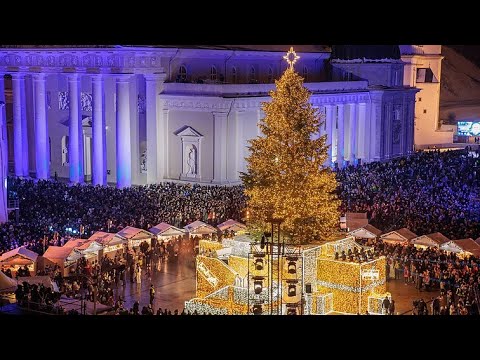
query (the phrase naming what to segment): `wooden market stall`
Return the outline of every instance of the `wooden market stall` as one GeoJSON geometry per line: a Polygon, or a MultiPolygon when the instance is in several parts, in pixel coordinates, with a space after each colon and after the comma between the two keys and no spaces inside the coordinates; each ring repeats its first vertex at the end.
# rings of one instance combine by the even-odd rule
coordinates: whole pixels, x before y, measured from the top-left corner
{"type": "Polygon", "coordinates": [[[365,240],[373,239],[377,239],[382,233],[382,231],[373,226],[369,224],[367,224],[354,230],[349,232],[348,234],[352,236],[356,239],[367,239],[365,240]]]}
{"type": "Polygon", "coordinates": [[[125,241],[130,249],[134,247],[139,247],[142,242],[146,241],[150,247],[152,239],[156,236],[154,234],[148,231],[141,229],[133,227],[128,226],[115,234],[115,236],[125,241]]]}
{"type": "Polygon", "coordinates": [[[218,225],[217,226],[217,227],[221,232],[223,234],[231,233],[233,236],[238,235],[244,234],[247,230],[247,226],[244,224],[232,219],[229,219],[224,222],[218,225]]]}
{"type": "Polygon", "coordinates": [[[73,247],[67,246],[58,247],[60,246],[49,246],[43,256],[47,265],[49,261],[51,266],[56,264],[60,267],[60,271],[62,272],[63,276],[67,276],[75,270],[76,263],[83,255],[77,250],[73,247]]]}
{"type": "Polygon", "coordinates": [[[102,255],[101,250],[103,249],[103,245],[98,242],[97,241],[92,239],[89,239],[80,246],[76,248],[84,257],[87,261],[93,264],[94,264],[98,261],[99,262],[102,255]]]}
{"type": "Polygon", "coordinates": [[[15,276],[19,269],[25,267],[26,265],[32,276],[36,274],[38,254],[28,249],[23,246],[17,248],[9,251],[5,253],[0,256],[0,268],[10,268],[12,272],[12,276],[15,276]]]}
{"type": "Polygon", "coordinates": [[[480,257],[480,245],[476,243],[473,239],[469,238],[464,239],[453,240],[443,243],[439,248],[447,252],[451,252],[455,253],[461,257],[466,257],[471,256],[480,257]]]}
{"type": "Polygon", "coordinates": [[[406,228],[400,228],[402,229],[394,230],[382,235],[380,235],[380,238],[383,242],[391,244],[395,244],[408,245],[412,239],[413,239],[419,236],[406,228]]]}
{"type": "Polygon", "coordinates": [[[155,235],[158,241],[162,241],[167,242],[171,240],[175,239],[179,236],[183,238],[186,233],[186,231],[164,222],[161,223],[149,229],[149,231],[155,235]]]}
{"type": "Polygon", "coordinates": [[[98,231],[90,236],[89,240],[92,240],[102,245],[102,249],[99,252],[99,259],[105,255],[110,258],[114,258],[116,254],[122,255],[124,249],[124,245],[127,241],[119,237],[114,233],[110,233],[98,231]]]}
{"type": "Polygon", "coordinates": [[[201,221],[197,220],[185,226],[184,228],[188,233],[190,237],[193,236],[198,236],[204,238],[211,238],[212,234],[216,234],[218,230],[214,227],[201,221]]]}
{"type": "Polygon", "coordinates": [[[422,248],[426,248],[431,247],[438,248],[443,244],[450,241],[450,239],[449,239],[439,232],[438,232],[430,234],[419,236],[411,240],[411,245],[412,243],[415,247],[422,248]]]}

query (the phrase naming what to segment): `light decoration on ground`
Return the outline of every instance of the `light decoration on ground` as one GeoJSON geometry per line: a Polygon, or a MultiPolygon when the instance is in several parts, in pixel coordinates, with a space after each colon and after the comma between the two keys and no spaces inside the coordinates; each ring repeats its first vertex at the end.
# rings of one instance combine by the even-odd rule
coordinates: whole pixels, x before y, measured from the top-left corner
{"type": "Polygon", "coordinates": [[[312,296],[312,314],[320,315],[324,315],[328,314],[333,311],[333,295],[332,293],[329,293],[325,294],[316,294],[312,296]]]}
{"type": "Polygon", "coordinates": [[[331,257],[319,257],[317,260],[317,288],[318,292],[326,294],[333,293],[333,305],[334,311],[338,312],[354,314],[367,312],[368,307],[368,297],[375,293],[384,293],[386,290],[385,265],[385,257],[381,257],[372,261],[361,263],[333,260],[331,257]],[[362,273],[376,273],[378,270],[378,280],[374,280],[362,279],[362,273]]]}
{"type": "MultiPolygon", "coordinates": [[[[189,311],[200,313],[244,314],[251,313],[255,304],[261,304],[262,314],[270,314],[272,301],[274,314],[279,303],[294,305],[299,302],[303,296],[305,300],[304,314],[327,314],[331,311],[352,314],[378,311],[378,294],[386,294],[385,257],[362,263],[334,260],[334,252],[356,247],[354,239],[349,237],[335,242],[331,242],[320,246],[286,247],[285,255],[281,258],[279,270],[277,266],[277,259],[257,249],[247,257],[230,254],[226,260],[228,264],[217,258],[197,256],[197,297],[187,302],[189,311]],[[306,293],[305,286],[309,282],[312,286],[312,293],[306,293]],[[257,267],[255,262],[260,257],[263,261],[263,266],[257,267]],[[255,294],[255,284],[260,292],[255,294]],[[255,282],[261,281],[260,288],[255,282]],[[277,278],[280,270],[281,278],[277,278]],[[213,312],[213,307],[219,312],[213,312]],[[268,277],[273,274],[272,280],[268,277]]],[[[244,243],[256,248],[260,247],[248,241],[229,240],[223,242],[223,246],[242,249],[239,253],[243,252],[244,243]]]]}
{"type": "Polygon", "coordinates": [[[208,251],[214,251],[222,249],[224,246],[220,243],[215,241],[205,240],[200,240],[199,243],[199,253],[202,254],[206,253],[208,249],[208,251]]]}
{"type": "Polygon", "coordinates": [[[235,278],[237,277],[238,273],[219,259],[199,255],[196,260],[197,262],[196,268],[197,276],[197,289],[196,296],[202,298],[223,287],[235,284],[235,278]]]}
{"type": "Polygon", "coordinates": [[[372,295],[368,297],[368,313],[371,314],[381,315],[382,313],[382,303],[386,296],[390,298],[391,300],[391,293],[387,292],[383,294],[372,294],[372,295]]]}

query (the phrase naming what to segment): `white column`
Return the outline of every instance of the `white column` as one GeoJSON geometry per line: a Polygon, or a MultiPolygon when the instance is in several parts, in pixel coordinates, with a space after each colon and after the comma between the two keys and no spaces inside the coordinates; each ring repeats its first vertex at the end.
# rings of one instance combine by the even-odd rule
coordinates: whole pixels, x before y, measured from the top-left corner
{"type": "Polygon", "coordinates": [[[130,119],[130,101],[129,80],[131,75],[123,74],[121,75],[117,75],[116,82],[116,96],[117,100],[116,105],[116,136],[117,184],[118,189],[131,186],[132,173],[131,144],[130,119]]]}
{"type": "Polygon", "coordinates": [[[345,152],[344,139],[344,104],[338,104],[338,118],[337,141],[337,163],[339,168],[343,168],[344,164],[344,156],[345,152]]]}
{"type": "Polygon", "coordinates": [[[164,74],[145,74],[146,88],[146,120],[147,142],[147,183],[150,184],[160,181],[158,177],[159,173],[157,165],[158,163],[158,143],[164,143],[157,135],[157,127],[160,119],[157,116],[157,97],[159,93],[159,85],[162,80],[164,80],[164,74]]]}
{"type": "Polygon", "coordinates": [[[214,122],[214,165],[213,163],[214,171],[214,177],[212,182],[218,183],[222,183],[226,181],[226,148],[227,126],[227,113],[219,112],[213,112],[214,122]]]}
{"type": "Polygon", "coordinates": [[[245,146],[246,148],[243,129],[244,125],[246,111],[242,110],[236,110],[236,124],[235,122],[236,130],[236,156],[236,180],[240,180],[240,172],[246,172],[245,161],[245,146]]]}
{"type": "Polygon", "coordinates": [[[325,104],[326,112],[326,133],[327,137],[326,144],[328,147],[328,157],[325,165],[327,166],[331,166],[332,164],[332,160],[333,148],[332,144],[333,134],[333,106],[329,104],[327,104],[326,106],[325,104]]]}
{"type": "Polygon", "coordinates": [[[49,142],[48,129],[46,95],[46,73],[37,73],[33,75],[35,98],[35,145],[36,149],[35,153],[36,165],[36,177],[39,179],[50,179],[49,156],[49,142]]]}
{"type": "Polygon", "coordinates": [[[358,122],[357,126],[358,130],[357,135],[357,143],[358,147],[357,156],[358,159],[362,159],[362,163],[366,161],[368,150],[367,152],[368,140],[365,135],[368,134],[366,120],[366,103],[358,103],[358,122]]]}
{"type": "Polygon", "coordinates": [[[414,153],[414,149],[415,139],[414,137],[415,133],[415,125],[414,127],[415,119],[415,101],[413,97],[409,102],[408,109],[408,120],[407,118],[408,129],[407,138],[408,136],[407,149],[407,153],[409,154],[414,153]]]}
{"type": "Polygon", "coordinates": [[[84,183],[84,146],[82,122],[81,108],[80,73],[67,74],[69,94],[69,114],[70,118],[69,127],[69,158],[70,180],[73,183],[84,183]]]}
{"type": "Polygon", "coordinates": [[[0,185],[1,189],[0,194],[0,223],[8,222],[7,202],[8,198],[7,191],[8,161],[7,127],[6,122],[5,100],[4,85],[4,74],[0,73],[0,185]]]}
{"type": "Polygon", "coordinates": [[[354,164],[357,157],[356,158],[357,150],[356,144],[357,130],[357,107],[355,103],[351,104],[349,104],[350,108],[350,116],[349,133],[350,153],[349,162],[350,164],[354,164]]]}
{"type": "Polygon", "coordinates": [[[102,74],[100,74],[92,76],[92,87],[93,113],[92,111],[93,123],[92,135],[93,147],[92,151],[93,153],[93,164],[92,168],[93,174],[92,178],[93,182],[93,185],[107,185],[106,148],[106,133],[105,110],[104,78],[102,74]]]}
{"type": "Polygon", "coordinates": [[[14,135],[13,139],[14,145],[14,162],[15,176],[24,176],[23,165],[24,164],[23,157],[23,141],[27,136],[23,134],[22,123],[22,117],[26,119],[25,108],[25,75],[22,73],[12,73],[13,110],[13,123],[14,135]]]}
{"type": "MultiPolygon", "coordinates": [[[[163,108],[160,112],[160,116],[157,125],[157,177],[158,181],[162,181],[169,176],[169,148],[168,131],[169,109],[163,108]]],[[[200,160],[198,158],[198,163],[200,160]]]]}
{"type": "Polygon", "coordinates": [[[393,104],[388,102],[385,106],[385,117],[384,122],[385,126],[383,134],[384,148],[384,158],[388,159],[391,158],[392,152],[392,124],[393,104]]]}

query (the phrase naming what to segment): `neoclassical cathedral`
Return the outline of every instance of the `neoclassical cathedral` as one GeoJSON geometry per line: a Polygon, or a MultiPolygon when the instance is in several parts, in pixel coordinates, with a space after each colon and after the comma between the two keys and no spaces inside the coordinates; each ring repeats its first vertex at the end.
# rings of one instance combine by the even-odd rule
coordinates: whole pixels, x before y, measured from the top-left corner
{"type": "MultiPolygon", "coordinates": [[[[245,171],[248,140],[260,135],[257,123],[262,117],[261,103],[269,100],[269,92],[288,65],[283,58],[289,47],[264,50],[261,46],[145,47],[124,46],[74,47],[0,47],[0,102],[6,103],[0,120],[6,127],[2,133],[2,159],[10,174],[46,179],[51,177],[68,178],[72,183],[115,184],[119,187],[178,180],[208,184],[239,184],[239,173],[245,171]]],[[[311,102],[324,116],[324,124],[318,134],[327,134],[330,146],[328,162],[331,166],[342,166],[386,159],[412,153],[420,127],[422,132],[420,138],[431,138],[436,130],[436,116],[415,107],[425,81],[439,87],[441,55],[439,46],[408,45],[354,46],[345,45],[302,50],[302,46],[295,48],[299,57],[294,69],[305,79],[305,85],[312,93],[311,102]]],[[[438,93],[433,90],[422,99],[431,102],[429,110],[438,114],[438,93]]]]}

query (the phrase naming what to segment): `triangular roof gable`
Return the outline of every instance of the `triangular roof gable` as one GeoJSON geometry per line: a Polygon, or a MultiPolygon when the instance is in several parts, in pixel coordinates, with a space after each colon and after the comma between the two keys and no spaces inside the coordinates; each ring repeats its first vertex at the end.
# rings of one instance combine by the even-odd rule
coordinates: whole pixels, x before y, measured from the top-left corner
{"type": "Polygon", "coordinates": [[[429,238],[439,245],[449,241],[451,240],[449,239],[439,232],[436,232],[431,234],[425,235],[429,238]]]}
{"type": "Polygon", "coordinates": [[[237,221],[232,219],[229,219],[224,222],[216,226],[222,231],[224,231],[232,227],[236,226],[240,228],[245,229],[247,228],[246,225],[237,221]]]}
{"type": "Polygon", "coordinates": [[[109,243],[113,238],[115,235],[115,233],[111,233],[99,231],[97,231],[91,236],[90,237],[88,240],[93,240],[99,243],[104,245],[109,243]]]}
{"type": "Polygon", "coordinates": [[[117,235],[122,238],[127,239],[140,239],[152,237],[154,236],[154,234],[145,230],[129,226],[123,229],[116,234],[117,235]]]}
{"type": "Polygon", "coordinates": [[[381,239],[391,240],[395,241],[399,241],[404,242],[409,240],[396,231],[393,231],[389,232],[380,236],[381,239]]]}
{"type": "Polygon", "coordinates": [[[17,256],[19,256],[28,260],[35,262],[38,258],[38,254],[28,249],[23,246],[22,246],[15,249],[9,251],[5,253],[0,256],[0,262],[5,261],[10,258],[17,256]]]}
{"type": "Polygon", "coordinates": [[[454,243],[460,248],[464,251],[473,253],[474,252],[479,252],[480,250],[480,245],[477,244],[473,239],[469,238],[465,239],[453,240],[454,243]]]}
{"type": "Polygon", "coordinates": [[[62,246],[64,247],[54,246],[49,246],[43,256],[44,258],[51,259],[61,259],[65,260],[66,259],[75,251],[74,248],[68,247],[62,246]]]}
{"type": "Polygon", "coordinates": [[[149,229],[150,232],[156,235],[165,236],[182,235],[186,232],[184,231],[186,230],[180,229],[174,226],[164,222],[161,223],[149,229]]]}
{"type": "Polygon", "coordinates": [[[90,240],[84,239],[73,238],[69,240],[64,245],[64,247],[72,248],[76,248],[81,246],[90,240]]]}
{"type": "Polygon", "coordinates": [[[176,133],[177,136],[182,137],[204,137],[200,133],[191,127],[190,126],[186,126],[180,130],[176,133]]]}
{"type": "Polygon", "coordinates": [[[365,224],[367,225],[363,226],[366,230],[372,233],[377,236],[380,236],[382,233],[383,232],[379,229],[370,224],[365,224]]]}
{"type": "Polygon", "coordinates": [[[349,232],[348,234],[349,234],[357,238],[376,238],[377,235],[366,229],[364,228],[366,227],[361,227],[359,228],[349,232]]]}
{"type": "Polygon", "coordinates": [[[77,248],[79,250],[83,252],[95,252],[101,250],[103,247],[104,246],[100,243],[94,240],[89,240],[89,241],[85,243],[81,246],[77,248]]]}
{"type": "Polygon", "coordinates": [[[444,243],[440,245],[440,249],[457,253],[458,252],[463,252],[464,250],[452,240],[444,243]]]}
{"type": "Polygon", "coordinates": [[[414,244],[429,246],[438,247],[439,245],[438,243],[426,235],[422,235],[411,240],[411,243],[414,244]]]}
{"type": "Polygon", "coordinates": [[[198,220],[185,226],[184,229],[190,233],[194,233],[195,232],[199,229],[202,228],[206,228],[213,232],[214,232],[218,231],[212,226],[201,221],[198,220]]]}
{"type": "Polygon", "coordinates": [[[403,227],[405,228],[403,228],[396,230],[396,232],[405,238],[410,241],[411,240],[417,237],[418,237],[418,235],[411,231],[407,228],[403,227]]]}

